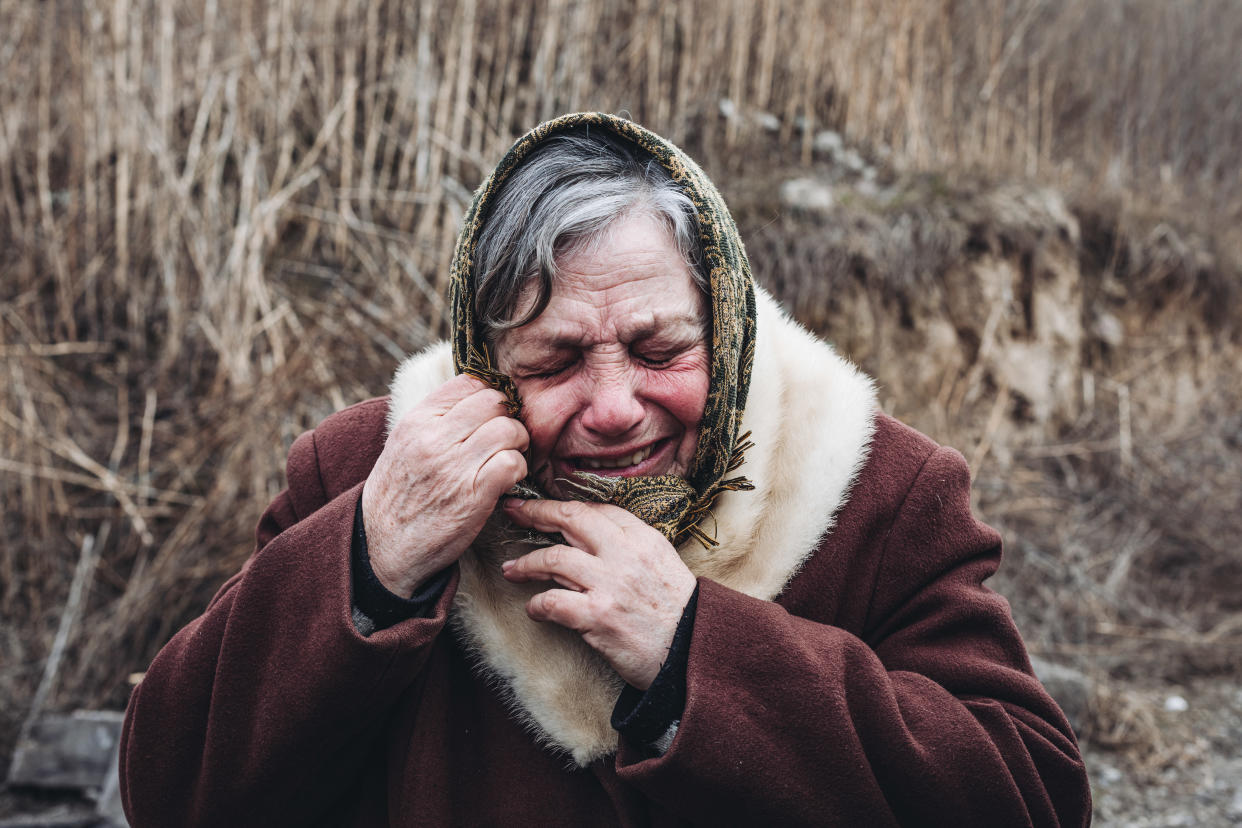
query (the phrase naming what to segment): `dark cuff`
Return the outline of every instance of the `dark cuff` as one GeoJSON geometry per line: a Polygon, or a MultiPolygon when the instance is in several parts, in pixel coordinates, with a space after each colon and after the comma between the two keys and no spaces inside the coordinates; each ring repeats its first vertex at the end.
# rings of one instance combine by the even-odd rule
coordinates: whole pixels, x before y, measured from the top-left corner
{"type": "Polygon", "coordinates": [[[632,744],[651,746],[682,718],[686,699],[686,675],[698,590],[697,585],[681,616],[666,658],[653,682],[645,692],[627,684],[614,707],[610,725],[632,744]]]}
{"type": "Polygon", "coordinates": [[[410,598],[403,598],[389,591],[379,580],[372,569],[367,545],[361,500],[360,498],[356,508],[351,547],[351,567],[353,591],[353,613],[355,624],[364,636],[411,618],[429,616],[451,577],[451,567],[441,571],[429,579],[410,598]]]}

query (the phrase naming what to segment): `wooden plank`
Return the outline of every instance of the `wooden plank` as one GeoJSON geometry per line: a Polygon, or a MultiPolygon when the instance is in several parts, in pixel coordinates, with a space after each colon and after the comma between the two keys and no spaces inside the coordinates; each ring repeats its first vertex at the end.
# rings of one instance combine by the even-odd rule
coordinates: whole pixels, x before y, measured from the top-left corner
{"type": "Polygon", "coordinates": [[[16,748],[8,779],[9,785],[51,788],[101,789],[111,768],[116,764],[123,713],[111,711],[78,711],[70,715],[50,714],[38,717],[16,748]]]}
{"type": "Polygon", "coordinates": [[[18,815],[0,819],[0,828],[107,828],[107,823],[103,822],[93,811],[67,806],[58,806],[37,814],[18,815]]]}

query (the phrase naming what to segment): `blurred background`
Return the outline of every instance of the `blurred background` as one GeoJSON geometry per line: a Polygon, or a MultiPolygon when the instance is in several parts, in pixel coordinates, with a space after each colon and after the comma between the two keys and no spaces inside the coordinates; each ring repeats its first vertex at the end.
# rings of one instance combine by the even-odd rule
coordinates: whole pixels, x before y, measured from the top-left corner
{"type": "MultiPolygon", "coordinates": [[[[976,511],[1005,534],[1006,561],[991,585],[1007,596],[1042,675],[1069,713],[1087,752],[1100,825],[1209,825],[1242,821],[1242,497],[1242,174],[1242,6],[1233,0],[840,0],[836,2],[593,0],[398,2],[255,0],[0,0],[0,774],[36,716],[82,708],[123,709],[134,675],[248,557],[259,512],[283,486],[283,457],[295,436],[338,408],[383,393],[397,361],[443,335],[450,250],[471,193],[514,138],[547,117],[584,108],[626,114],[679,144],[703,164],[735,211],[758,281],[879,381],[884,409],[964,453],[974,470],[976,511]]],[[[63,796],[16,787],[0,796],[0,818],[63,796]]]]}

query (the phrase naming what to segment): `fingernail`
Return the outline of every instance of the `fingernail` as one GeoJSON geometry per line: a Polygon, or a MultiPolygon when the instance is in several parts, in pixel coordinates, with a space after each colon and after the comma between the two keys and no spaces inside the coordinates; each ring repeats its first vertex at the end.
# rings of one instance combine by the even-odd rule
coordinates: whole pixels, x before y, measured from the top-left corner
{"type": "Polygon", "coordinates": [[[514,560],[504,560],[501,565],[502,571],[507,571],[512,568],[514,564],[514,560]]]}
{"type": "Polygon", "coordinates": [[[519,509],[523,506],[525,502],[522,498],[510,497],[503,498],[503,506],[506,508],[515,509],[519,509]]]}

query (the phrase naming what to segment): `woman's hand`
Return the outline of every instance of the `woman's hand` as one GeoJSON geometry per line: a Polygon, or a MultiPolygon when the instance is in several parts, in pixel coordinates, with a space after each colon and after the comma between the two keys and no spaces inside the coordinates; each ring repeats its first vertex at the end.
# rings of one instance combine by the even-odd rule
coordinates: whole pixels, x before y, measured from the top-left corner
{"type": "Polygon", "coordinates": [[[588,644],[598,651],[629,684],[644,691],[650,686],[666,656],[683,611],[696,587],[696,579],[664,536],[625,509],[607,504],[509,499],[504,505],[506,514],[518,525],[564,536],[568,544],[541,548],[503,565],[504,575],[510,581],[552,580],[564,588],[541,591],[527,602],[527,613],[536,621],[551,621],[579,632],[588,644]]]}
{"type": "Polygon", "coordinates": [[[409,597],[424,580],[456,561],[475,538],[502,495],[528,474],[523,454],[529,443],[529,434],[521,422],[507,415],[502,394],[474,378],[461,374],[439,387],[395,425],[377,462],[363,487],[362,508],[372,569],[386,588],[402,597],[409,597]]]}

